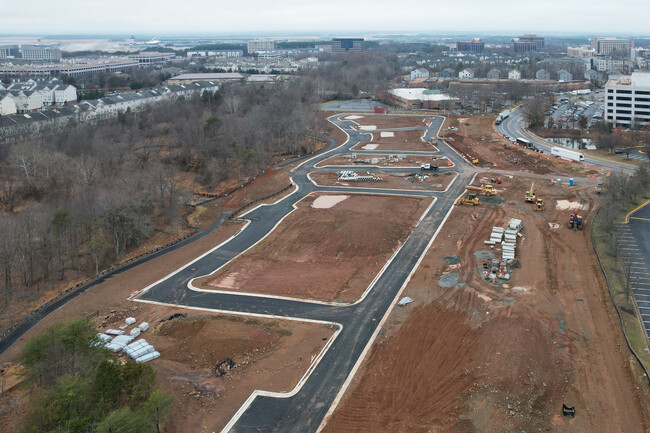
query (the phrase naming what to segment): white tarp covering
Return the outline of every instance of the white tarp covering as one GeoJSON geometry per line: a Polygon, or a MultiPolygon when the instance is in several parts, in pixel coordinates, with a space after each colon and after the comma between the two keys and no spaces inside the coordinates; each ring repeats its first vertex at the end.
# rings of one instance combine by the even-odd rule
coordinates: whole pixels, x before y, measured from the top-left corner
{"type": "Polygon", "coordinates": [[[136,319],[132,317],[127,317],[125,321],[126,325],[130,326],[131,325],[135,323],[136,323],[136,319]]]}
{"type": "Polygon", "coordinates": [[[140,328],[136,327],[130,331],[130,335],[134,337],[135,337],[139,336],[141,332],[140,328]]]}
{"type": "Polygon", "coordinates": [[[138,325],[139,329],[144,332],[145,331],[149,329],[149,324],[146,322],[142,322],[142,323],[138,325]]]}
{"type": "Polygon", "coordinates": [[[156,351],[149,353],[135,360],[138,363],[142,363],[150,361],[159,357],[160,353],[156,351]]]}
{"type": "Polygon", "coordinates": [[[113,339],[110,343],[107,343],[105,347],[114,352],[117,352],[121,350],[129,343],[135,338],[128,335],[119,335],[113,339]]]}
{"type": "Polygon", "coordinates": [[[109,329],[105,331],[105,334],[113,335],[118,336],[123,335],[125,332],[121,330],[109,329]]]}
{"type": "Polygon", "coordinates": [[[104,343],[110,342],[112,339],[112,337],[106,334],[102,333],[98,333],[97,336],[100,341],[104,343]]]}

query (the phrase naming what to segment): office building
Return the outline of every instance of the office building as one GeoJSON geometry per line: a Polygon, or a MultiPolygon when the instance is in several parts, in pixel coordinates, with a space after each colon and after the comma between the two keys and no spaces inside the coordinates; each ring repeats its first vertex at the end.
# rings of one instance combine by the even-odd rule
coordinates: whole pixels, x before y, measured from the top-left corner
{"type": "Polygon", "coordinates": [[[59,48],[51,46],[41,45],[7,45],[3,46],[0,46],[0,60],[13,59],[21,59],[36,62],[57,62],[61,60],[61,52],[59,48]]]}
{"type": "Polygon", "coordinates": [[[545,41],[544,37],[540,37],[535,35],[524,35],[517,38],[511,39],[510,46],[511,50],[515,53],[523,53],[541,51],[545,48],[545,41]]]}
{"type": "Polygon", "coordinates": [[[270,40],[252,40],[247,42],[247,50],[250,55],[258,51],[267,51],[275,49],[275,45],[274,41],[270,40]]]}
{"type": "Polygon", "coordinates": [[[630,75],[623,75],[609,80],[606,85],[606,105],[605,120],[611,123],[616,127],[629,127],[632,125],[643,125],[650,124],[650,72],[635,72],[630,75]]]}
{"type": "Polygon", "coordinates": [[[357,52],[364,52],[364,38],[332,38],[332,52],[335,53],[350,52],[348,51],[357,52]]]}
{"type": "Polygon", "coordinates": [[[480,39],[473,39],[469,42],[457,41],[456,46],[457,51],[462,52],[472,52],[476,53],[484,51],[485,43],[480,39]]]}
{"type": "Polygon", "coordinates": [[[614,54],[618,54],[626,57],[630,57],[630,51],[634,46],[634,41],[629,39],[609,38],[596,38],[591,40],[591,47],[597,55],[604,56],[608,56],[614,54]]]}

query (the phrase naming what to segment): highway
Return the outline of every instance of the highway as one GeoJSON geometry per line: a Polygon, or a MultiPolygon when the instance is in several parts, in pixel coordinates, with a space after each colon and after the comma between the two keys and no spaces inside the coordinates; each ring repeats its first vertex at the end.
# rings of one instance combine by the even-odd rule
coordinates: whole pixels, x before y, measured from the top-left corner
{"type": "MultiPolygon", "coordinates": [[[[553,145],[536,137],[531,134],[524,131],[525,123],[523,119],[523,113],[521,109],[517,108],[505,119],[504,119],[500,125],[496,125],[497,131],[504,136],[512,140],[519,138],[527,139],[546,154],[550,155],[553,145]]],[[[620,171],[631,172],[636,169],[632,166],[585,155],[585,163],[614,171],[620,171]]]]}
{"type": "MultiPolygon", "coordinates": [[[[445,144],[438,139],[439,155],[447,156],[456,166],[454,170],[460,174],[445,192],[421,191],[397,191],[373,188],[335,187],[317,187],[307,179],[315,164],[336,154],[346,152],[360,141],[369,139],[368,134],[353,129],[354,123],[341,119],[346,115],[337,115],[330,120],[349,135],[349,140],[343,145],[307,160],[292,171],[291,178],[298,188],[293,193],[272,205],[261,205],[241,217],[249,221],[247,227],[230,240],[153,285],[138,292],[134,300],[194,307],[217,311],[307,320],[333,324],[340,330],[323,355],[310,370],[309,374],[293,392],[281,396],[257,390],[225,428],[223,432],[316,432],[364,351],[370,347],[383,318],[391,311],[403,288],[452,208],[456,199],[470,182],[476,170],[445,144]],[[314,191],[337,191],[349,193],[390,194],[431,197],[434,201],[414,230],[361,299],[351,304],[325,303],[286,299],[251,294],[199,291],[191,287],[191,280],[211,273],[257,243],[291,212],[295,203],[314,191]]],[[[436,137],[444,119],[436,116],[426,133],[426,141],[436,137]]]]}

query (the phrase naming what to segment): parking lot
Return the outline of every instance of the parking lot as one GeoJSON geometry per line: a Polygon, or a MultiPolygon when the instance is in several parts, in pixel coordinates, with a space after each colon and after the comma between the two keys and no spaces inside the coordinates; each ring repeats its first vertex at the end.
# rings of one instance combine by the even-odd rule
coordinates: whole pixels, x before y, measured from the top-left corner
{"type": "Polygon", "coordinates": [[[637,305],[641,314],[641,318],[647,334],[650,329],[650,204],[647,204],[629,215],[629,222],[616,227],[619,238],[621,252],[626,267],[629,267],[631,283],[637,305]]]}

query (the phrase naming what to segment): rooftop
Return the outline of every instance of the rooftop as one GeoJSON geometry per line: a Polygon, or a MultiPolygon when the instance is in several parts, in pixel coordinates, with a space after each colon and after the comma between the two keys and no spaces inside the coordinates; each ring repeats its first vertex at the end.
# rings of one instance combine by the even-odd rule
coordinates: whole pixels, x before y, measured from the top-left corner
{"type": "Polygon", "coordinates": [[[397,97],[409,100],[434,101],[440,101],[453,99],[451,97],[442,93],[438,91],[434,91],[424,88],[398,88],[391,90],[391,93],[397,97]]]}
{"type": "Polygon", "coordinates": [[[170,79],[173,80],[211,80],[236,79],[240,79],[244,77],[242,74],[238,73],[192,73],[188,74],[181,74],[170,79]]]}
{"type": "Polygon", "coordinates": [[[650,72],[633,72],[632,75],[622,75],[611,79],[607,82],[607,86],[618,86],[625,85],[637,87],[646,87],[650,88],[650,72]]]}

